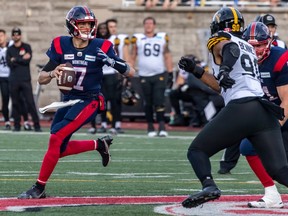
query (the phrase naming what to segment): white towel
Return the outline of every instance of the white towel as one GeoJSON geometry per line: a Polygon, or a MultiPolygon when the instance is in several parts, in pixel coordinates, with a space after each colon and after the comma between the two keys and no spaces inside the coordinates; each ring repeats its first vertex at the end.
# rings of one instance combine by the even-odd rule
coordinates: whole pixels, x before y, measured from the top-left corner
{"type": "Polygon", "coordinates": [[[49,110],[57,110],[57,109],[69,106],[71,106],[83,100],[79,99],[74,99],[76,100],[71,100],[63,102],[54,102],[49,105],[46,106],[42,108],[39,108],[39,112],[42,113],[44,113],[49,110]]]}

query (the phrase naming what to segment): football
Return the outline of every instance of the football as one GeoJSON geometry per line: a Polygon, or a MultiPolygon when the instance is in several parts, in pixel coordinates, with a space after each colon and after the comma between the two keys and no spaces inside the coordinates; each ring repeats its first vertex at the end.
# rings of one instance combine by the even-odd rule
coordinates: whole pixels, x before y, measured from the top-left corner
{"type": "Polygon", "coordinates": [[[65,63],[66,65],[66,66],[62,72],[62,74],[57,81],[57,85],[59,89],[63,94],[67,94],[71,89],[72,91],[74,84],[75,86],[76,80],[76,74],[74,69],[73,68],[72,64],[68,62],[69,63],[65,63]]]}

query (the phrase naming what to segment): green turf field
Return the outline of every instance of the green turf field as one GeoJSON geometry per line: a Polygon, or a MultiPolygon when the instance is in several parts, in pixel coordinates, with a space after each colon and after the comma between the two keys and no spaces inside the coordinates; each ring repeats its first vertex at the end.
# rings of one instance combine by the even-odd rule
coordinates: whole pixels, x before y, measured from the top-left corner
{"type": "MultiPolygon", "coordinates": [[[[169,138],[148,138],[144,131],[127,130],[124,135],[115,136],[111,149],[112,161],[107,168],[102,167],[99,154],[95,151],[67,157],[60,160],[46,188],[48,195],[52,197],[95,196],[135,196],[172,195],[187,195],[199,190],[201,186],[196,178],[186,157],[187,149],[196,133],[190,132],[170,132],[169,138]]],[[[43,133],[8,132],[0,131],[0,198],[15,197],[23,191],[28,189],[36,180],[43,156],[46,150],[49,135],[48,131],[43,133]]],[[[215,179],[223,195],[236,194],[261,194],[263,190],[257,179],[251,172],[244,158],[241,158],[236,168],[232,171],[232,175],[221,175],[217,174],[222,151],[211,159],[215,179]]],[[[153,211],[154,205],[108,205],[104,206],[95,206],[56,208],[44,208],[37,215],[119,215],[156,215],[153,211]]],[[[88,135],[83,131],[75,134],[72,139],[95,139],[100,135],[88,135]]],[[[14,215],[17,213],[7,212],[0,212],[0,215],[14,215]]],[[[277,184],[280,192],[284,192],[285,188],[277,184]]],[[[22,215],[31,215],[31,212],[23,212],[22,215]]]]}

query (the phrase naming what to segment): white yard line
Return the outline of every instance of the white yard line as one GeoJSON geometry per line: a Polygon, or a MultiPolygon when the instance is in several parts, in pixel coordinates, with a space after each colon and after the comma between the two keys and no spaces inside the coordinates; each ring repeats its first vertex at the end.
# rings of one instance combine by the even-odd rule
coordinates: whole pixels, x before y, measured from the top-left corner
{"type": "MultiPolygon", "coordinates": [[[[137,138],[142,139],[144,138],[149,140],[150,139],[164,139],[162,140],[169,139],[174,139],[191,140],[191,141],[196,137],[194,136],[171,136],[173,135],[163,138],[164,137],[159,137],[151,138],[146,135],[132,134],[119,134],[114,137],[118,137],[137,138]]],[[[36,132],[30,131],[32,132],[24,131],[16,132],[0,130],[0,134],[12,134],[16,136],[27,135],[36,135],[34,136],[48,135],[51,133],[47,132],[36,132]]],[[[92,135],[90,134],[81,132],[77,132],[72,136],[83,136],[92,135]]],[[[106,134],[97,134],[96,133],[95,138],[101,137],[106,134]]]]}

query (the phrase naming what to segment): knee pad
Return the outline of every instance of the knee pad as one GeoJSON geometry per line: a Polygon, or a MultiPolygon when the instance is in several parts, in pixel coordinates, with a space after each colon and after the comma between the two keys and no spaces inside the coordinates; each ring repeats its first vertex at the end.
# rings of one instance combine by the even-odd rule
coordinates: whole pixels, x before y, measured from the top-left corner
{"type": "Polygon", "coordinates": [[[240,145],[240,151],[241,155],[246,156],[252,156],[257,155],[257,154],[253,146],[249,140],[245,138],[246,139],[243,139],[240,145]]]}

